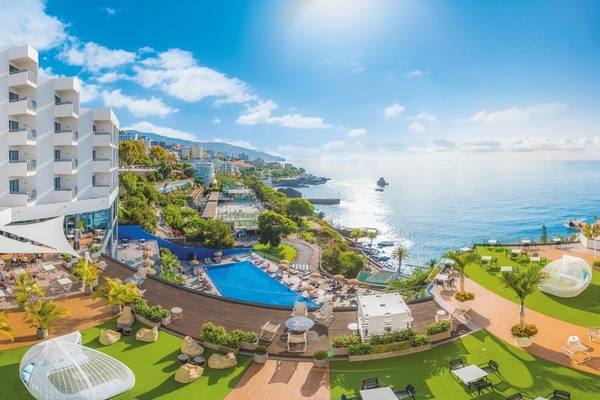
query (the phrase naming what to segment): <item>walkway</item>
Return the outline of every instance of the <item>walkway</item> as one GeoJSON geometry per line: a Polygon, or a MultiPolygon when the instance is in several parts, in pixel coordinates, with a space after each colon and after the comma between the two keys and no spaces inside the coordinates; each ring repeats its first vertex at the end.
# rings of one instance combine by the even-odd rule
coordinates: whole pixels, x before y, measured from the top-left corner
{"type": "Polygon", "coordinates": [[[302,362],[270,360],[264,365],[252,363],[241,380],[224,400],[245,400],[250,399],[273,400],[303,400],[307,399],[320,400],[329,400],[330,396],[329,377],[329,371],[325,369],[317,369],[312,367],[312,362],[302,362]]]}
{"type": "Polygon", "coordinates": [[[310,265],[311,271],[318,271],[320,263],[321,257],[321,250],[319,246],[315,245],[299,239],[295,237],[288,237],[290,238],[282,239],[282,243],[289,245],[293,247],[297,250],[297,255],[294,261],[295,264],[299,264],[310,265]]]}
{"type": "MultiPolygon", "coordinates": [[[[104,305],[100,300],[92,299],[91,296],[81,294],[66,298],[55,300],[57,304],[70,310],[70,315],[65,319],[57,324],[54,331],[51,336],[59,336],[77,330],[82,330],[96,326],[111,318],[114,318],[110,308],[104,305]]],[[[17,310],[13,310],[5,312],[9,320],[9,326],[13,327],[15,340],[14,343],[0,335],[0,351],[12,348],[35,344],[39,341],[36,335],[36,329],[28,326],[23,320],[25,313],[17,310]]]]}

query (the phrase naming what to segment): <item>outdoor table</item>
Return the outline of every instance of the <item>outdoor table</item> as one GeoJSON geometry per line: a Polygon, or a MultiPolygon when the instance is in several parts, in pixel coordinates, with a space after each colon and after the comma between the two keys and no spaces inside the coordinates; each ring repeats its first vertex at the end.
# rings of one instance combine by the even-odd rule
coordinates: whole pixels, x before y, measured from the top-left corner
{"type": "Polygon", "coordinates": [[[486,255],[481,257],[481,261],[487,263],[491,263],[492,259],[492,256],[488,256],[486,255]]]}
{"type": "Polygon", "coordinates": [[[437,275],[435,279],[438,281],[443,282],[445,282],[449,280],[449,274],[445,273],[441,273],[437,275]]]}
{"type": "Polygon", "coordinates": [[[56,270],[55,266],[51,264],[45,264],[47,265],[43,265],[42,268],[44,271],[49,273],[51,272],[55,272],[56,270]]]}
{"type": "Polygon", "coordinates": [[[513,271],[513,267],[511,266],[501,266],[500,269],[501,272],[511,272],[513,271]]]}
{"type": "Polygon", "coordinates": [[[471,248],[469,247],[463,247],[459,249],[461,250],[459,251],[466,253],[466,252],[470,252],[471,250],[471,248]]]}
{"type": "Polygon", "coordinates": [[[199,366],[204,366],[206,362],[206,361],[204,357],[200,355],[201,356],[196,356],[192,358],[192,363],[199,366]]]}
{"type": "Polygon", "coordinates": [[[381,387],[379,388],[360,390],[360,396],[362,400],[397,400],[397,398],[393,391],[390,387],[381,387]]]}
{"type": "Polygon", "coordinates": [[[57,282],[62,286],[67,286],[73,283],[68,277],[63,277],[58,279],[57,278],[57,282]]]}
{"type": "Polygon", "coordinates": [[[436,322],[440,321],[449,320],[450,318],[446,311],[441,309],[437,311],[435,315],[435,320],[436,322]]]}
{"type": "Polygon", "coordinates": [[[499,242],[497,240],[488,240],[488,245],[495,245],[499,242]]]}
{"type": "Polygon", "coordinates": [[[354,322],[347,325],[347,329],[351,331],[354,335],[355,334],[358,332],[358,323],[357,323],[354,322]]]}
{"type": "Polygon", "coordinates": [[[297,332],[302,333],[307,331],[311,329],[314,325],[314,321],[306,317],[294,317],[286,320],[286,325],[287,329],[293,332],[297,332]]]}
{"type": "Polygon", "coordinates": [[[489,374],[483,370],[475,364],[472,364],[465,367],[450,371],[459,378],[463,383],[468,385],[481,379],[487,376],[489,374]]]}
{"type": "Polygon", "coordinates": [[[514,254],[518,254],[522,251],[519,249],[513,249],[515,248],[511,249],[511,253],[514,254]]]}
{"type": "Polygon", "coordinates": [[[177,360],[178,364],[183,365],[189,362],[190,358],[188,355],[182,353],[177,356],[177,360]]]}

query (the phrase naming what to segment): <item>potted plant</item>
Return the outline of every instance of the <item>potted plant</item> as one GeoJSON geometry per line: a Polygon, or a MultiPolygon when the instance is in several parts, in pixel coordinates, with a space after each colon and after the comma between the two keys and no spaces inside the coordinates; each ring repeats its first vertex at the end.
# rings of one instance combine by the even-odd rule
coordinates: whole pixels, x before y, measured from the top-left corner
{"type": "Polygon", "coordinates": [[[73,268],[72,267],[74,262],[74,258],[73,255],[67,253],[63,253],[65,254],[62,254],[62,260],[61,264],[67,269],[73,268]]]}
{"type": "Polygon", "coordinates": [[[247,331],[236,329],[231,332],[230,335],[238,336],[240,341],[240,349],[247,351],[254,351],[258,343],[258,334],[252,331],[247,331]]]}
{"type": "Polygon", "coordinates": [[[93,291],[93,288],[97,285],[100,274],[98,267],[95,264],[84,258],[82,258],[77,261],[73,267],[72,271],[73,275],[79,279],[82,283],[84,290],[85,294],[91,295],[93,291]]]}
{"type": "Polygon", "coordinates": [[[123,283],[118,278],[106,278],[105,283],[97,288],[99,289],[93,294],[93,298],[102,298],[108,305],[112,306],[112,310],[114,314],[120,313],[122,309],[122,305],[131,303],[140,298],[141,298],[135,282],[123,283]]]}
{"type": "Polygon", "coordinates": [[[53,331],[54,324],[68,315],[70,313],[66,308],[60,307],[52,301],[46,300],[41,300],[28,306],[24,321],[31,326],[37,328],[37,334],[38,338],[43,339],[47,337],[49,333],[53,331]]]}
{"type": "Polygon", "coordinates": [[[24,311],[27,305],[36,301],[40,297],[45,296],[45,290],[36,284],[35,280],[31,277],[27,271],[22,271],[16,278],[14,289],[14,295],[20,311],[24,311]]]}
{"type": "Polygon", "coordinates": [[[450,320],[444,320],[436,322],[429,324],[426,328],[427,334],[432,342],[434,342],[446,339],[451,336],[451,332],[452,324],[450,320]]]}
{"type": "Polygon", "coordinates": [[[595,269],[600,270],[600,259],[595,259],[592,264],[595,269]]]}
{"type": "Polygon", "coordinates": [[[261,345],[257,345],[254,351],[253,361],[260,364],[264,364],[268,359],[268,352],[266,347],[261,345]]]}
{"type": "Polygon", "coordinates": [[[95,244],[90,247],[90,257],[93,258],[99,258],[101,255],[101,251],[100,253],[101,247],[99,244],[95,244]]]}
{"type": "Polygon", "coordinates": [[[466,264],[463,258],[459,256],[456,252],[452,251],[446,254],[446,258],[447,258],[453,261],[451,268],[460,273],[460,277],[459,282],[459,291],[453,296],[457,302],[455,307],[465,312],[470,310],[475,297],[473,293],[465,290],[465,270],[466,264]]]}
{"type": "Polygon", "coordinates": [[[206,347],[215,350],[228,353],[229,352],[237,353],[239,350],[241,339],[238,335],[233,335],[227,332],[223,326],[216,325],[211,322],[208,322],[202,325],[202,330],[200,335],[200,339],[206,347]]]}
{"type": "Polygon", "coordinates": [[[1,312],[0,313],[0,335],[7,337],[9,340],[14,341],[13,333],[13,329],[10,327],[8,319],[4,311],[3,311],[1,312]]]}
{"type": "Polygon", "coordinates": [[[519,299],[520,305],[519,324],[514,326],[511,331],[517,345],[522,347],[526,347],[532,344],[532,337],[538,333],[537,328],[532,324],[525,324],[524,318],[525,316],[525,301],[528,295],[532,294],[536,290],[538,286],[548,275],[543,271],[541,266],[532,266],[512,273],[506,272],[502,273],[502,280],[505,285],[514,291],[519,299]]]}
{"type": "Polygon", "coordinates": [[[327,351],[323,350],[319,350],[314,353],[313,358],[313,366],[317,368],[326,368],[328,364],[328,355],[327,351]]]}

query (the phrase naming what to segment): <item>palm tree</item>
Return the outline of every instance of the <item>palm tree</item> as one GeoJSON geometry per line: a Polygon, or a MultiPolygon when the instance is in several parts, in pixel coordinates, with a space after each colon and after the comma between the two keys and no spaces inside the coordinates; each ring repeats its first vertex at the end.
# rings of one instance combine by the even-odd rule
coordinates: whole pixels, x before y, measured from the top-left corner
{"type": "Polygon", "coordinates": [[[99,270],[95,263],[90,262],[87,257],[81,258],[75,265],[72,269],[72,273],[81,281],[87,294],[91,294],[94,284],[98,280],[99,276],[99,270]]]}
{"type": "Polygon", "coordinates": [[[355,246],[358,242],[358,239],[362,237],[364,237],[365,233],[364,233],[363,229],[359,228],[355,228],[357,229],[353,229],[350,234],[350,237],[354,239],[355,246]]]}
{"type": "Polygon", "coordinates": [[[5,314],[5,312],[0,312],[0,335],[2,335],[8,338],[12,341],[14,341],[13,333],[13,329],[9,326],[8,319],[8,318],[5,314]]]}
{"type": "Polygon", "coordinates": [[[99,287],[97,291],[93,294],[93,298],[102,298],[109,305],[113,307],[113,312],[117,313],[121,311],[121,306],[124,304],[131,303],[141,297],[137,288],[135,282],[122,283],[120,279],[117,278],[113,279],[107,277],[105,283],[99,287]]]}
{"type": "Polygon", "coordinates": [[[56,303],[50,300],[41,300],[30,305],[27,309],[24,321],[32,327],[36,327],[38,330],[38,337],[43,338],[47,337],[49,332],[53,332],[54,324],[71,313],[66,308],[58,306],[56,303]]]}
{"type": "Polygon", "coordinates": [[[534,266],[532,265],[525,269],[513,272],[503,272],[501,278],[505,286],[513,290],[519,299],[520,305],[520,310],[519,327],[523,328],[525,326],[524,322],[525,310],[525,301],[528,296],[536,291],[537,287],[543,280],[547,278],[547,273],[543,271],[541,266],[534,266]]]}
{"type": "Polygon", "coordinates": [[[453,261],[451,268],[460,273],[460,278],[460,293],[465,293],[464,285],[465,287],[465,275],[464,271],[466,266],[466,264],[463,258],[459,256],[456,252],[450,250],[444,257],[453,261]]]}
{"type": "Polygon", "coordinates": [[[373,241],[377,236],[377,232],[374,230],[370,230],[367,232],[367,236],[370,240],[370,247],[374,246],[373,245],[373,241]]]}
{"type": "Polygon", "coordinates": [[[402,269],[401,268],[403,259],[407,257],[408,256],[408,252],[404,247],[400,246],[399,246],[393,251],[392,255],[392,259],[398,261],[398,270],[402,269]]]}
{"type": "Polygon", "coordinates": [[[21,310],[25,309],[26,305],[31,302],[35,301],[37,297],[45,296],[45,290],[37,285],[35,281],[29,274],[27,271],[23,271],[17,276],[14,288],[14,293],[16,301],[18,305],[21,310]]]}

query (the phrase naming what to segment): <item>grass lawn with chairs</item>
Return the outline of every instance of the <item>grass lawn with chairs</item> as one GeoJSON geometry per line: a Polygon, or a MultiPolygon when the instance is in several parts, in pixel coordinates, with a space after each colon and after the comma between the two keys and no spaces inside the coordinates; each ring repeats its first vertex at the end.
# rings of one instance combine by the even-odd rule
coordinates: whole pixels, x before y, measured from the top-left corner
{"type": "MultiPolygon", "coordinates": [[[[600,326],[600,277],[600,272],[593,270],[592,281],[587,289],[579,295],[573,298],[560,298],[546,294],[538,290],[526,299],[526,307],[551,317],[585,327],[600,326]]],[[[503,285],[500,278],[500,267],[505,265],[521,268],[526,268],[531,264],[527,261],[512,261],[510,255],[505,254],[505,247],[490,248],[486,247],[477,247],[477,253],[470,253],[465,256],[468,263],[465,270],[468,277],[479,284],[505,298],[517,303],[517,298],[511,290],[503,285]],[[490,255],[497,258],[498,263],[492,267],[482,267],[479,260],[481,255],[490,255]]]]}
{"type": "Polygon", "coordinates": [[[330,375],[331,391],[331,399],[339,400],[342,393],[353,398],[357,396],[363,379],[376,376],[383,386],[392,386],[397,390],[403,389],[406,385],[411,384],[417,389],[416,399],[424,399],[428,398],[457,400],[474,398],[492,400],[499,400],[519,391],[531,399],[547,395],[555,389],[562,389],[570,392],[574,399],[590,399],[600,392],[600,380],[598,376],[585,373],[536,358],[524,351],[514,347],[484,331],[480,331],[456,341],[435,347],[427,351],[403,357],[364,362],[332,362],[330,375]],[[449,372],[449,360],[462,357],[465,364],[486,364],[491,359],[498,363],[501,376],[491,375],[490,379],[494,385],[494,392],[486,388],[479,397],[476,390],[470,390],[449,372]]]}
{"type": "Polygon", "coordinates": [[[293,247],[289,245],[283,244],[276,246],[271,246],[262,244],[258,244],[253,247],[259,254],[265,254],[273,257],[278,260],[285,259],[290,262],[294,261],[297,255],[297,250],[293,247]]]}
{"type": "MultiPolygon", "coordinates": [[[[127,337],[122,337],[120,341],[110,346],[102,346],[98,341],[101,326],[82,331],[84,345],[101,351],[121,361],[132,370],[136,378],[136,383],[133,389],[114,398],[119,400],[130,399],[190,399],[194,398],[213,399],[223,399],[242,377],[251,361],[250,357],[238,356],[238,365],[233,368],[222,370],[215,370],[205,367],[202,377],[192,383],[185,385],[174,381],[174,374],[178,367],[176,360],[182,339],[160,330],[158,342],[152,343],[144,343],[136,341],[134,335],[127,337]]],[[[0,352],[0,373],[2,385],[2,391],[0,398],[7,400],[32,399],[20,380],[18,368],[21,357],[27,351],[28,347],[23,347],[0,352]]],[[[114,328],[115,323],[112,321],[105,324],[106,327],[114,328]]],[[[136,324],[133,328],[135,332],[141,325],[136,324]]],[[[203,354],[208,359],[210,352],[203,354]]]]}

